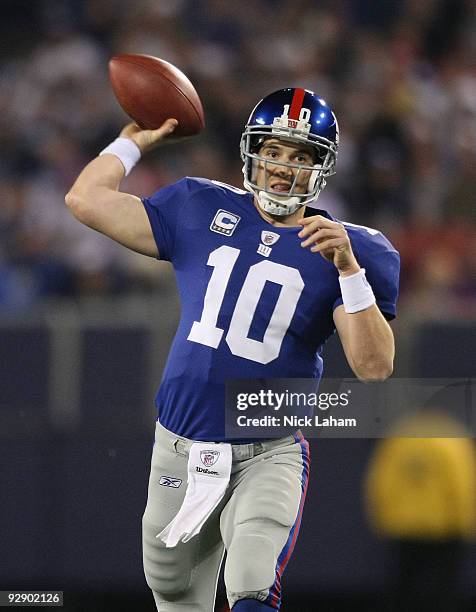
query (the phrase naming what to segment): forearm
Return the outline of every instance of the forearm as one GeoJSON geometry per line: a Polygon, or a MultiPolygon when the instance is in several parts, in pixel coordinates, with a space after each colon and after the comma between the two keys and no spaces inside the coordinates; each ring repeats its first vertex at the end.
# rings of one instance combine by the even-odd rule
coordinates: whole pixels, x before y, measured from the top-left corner
{"type": "Polygon", "coordinates": [[[156,146],[176,128],[177,120],[169,119],[157,130],[142,130],[136,124],[130,123],[121,132],[119,137],[83,169],[65,198],[66,203],[74,216],[82,223],[102,233],[130,249],[147,256],[158,257],[159,254],[148,216],[141,201],[137,196],[119,191],[121,181],[139,160],[142,154],[156,146]]]}
{"type": "Polygon", "coordinates": [[[125,165],[117,156],[110,154],[105,154],[97,157],[93,160],[83,169],[65,198],[66,203],[74,217],[85,225],[108,236],[114,240],[135,251],[153,257],[158,256],[158,252],[147,215],[140,199],[134,195],[118,191],[121,181],[125,174],[125,165]]]}
{"type": "Polygon", "coordinates": [[[165,137],[171,134],[177,125],[177,120],[169,119],[159,128],[155,130],[142,130],[135,124],[128,124],[121,132],[120,136],[97,157],[86,166],[76,180],[66,197],[66,203],[78,219],[83,210],[87,212],[91,205],[106,204],[113,199],[116,206],[125,205],[130,205],[130,195],[117,193],[121,182],[139,160],[142,154],[158,145],[165,137]]]}
{"type": "Polygon", "coordinates": [[[80,188],[84,187],[85,189],[97,187],[100,188],[105,188],[117,191],[125,174],[124,166],[116,155],[106,154],[97,157],[90,162],[83,170],[78,177],[75,183],[80,188]]]}
{"type": "Polygon", "coordinates": [[[116,156],[108,154],[106,155],[98,156],[85,166],[77,178],[70,190],[68,195],[73,194],[80,196],[91,195],[92,192],[104,190],[117,191],[125,174],[124,166],[116,156]]]}
{"type": "Polygon", "coordinates": [[[112,155],[106,155],[97,157],[87,164],[79,175],[65,198],[65,201],[75,217],[89,225],[86,217],[91,209],[100,206],[102,201],[112,196],[117,196],[117,192],[121,181],[124,176],[124,167],[118,158],[112,155]]]}
{"type": "Polygon", "coordinates": [[[347,344],[346,351],[349,362],[354,372],[359,379],[370,381],[386,379],[392,373],[395,350],[393,333],[389,325],[375,304],[365,310],[351,314],[344,313],[347,332],[347,344]]]}

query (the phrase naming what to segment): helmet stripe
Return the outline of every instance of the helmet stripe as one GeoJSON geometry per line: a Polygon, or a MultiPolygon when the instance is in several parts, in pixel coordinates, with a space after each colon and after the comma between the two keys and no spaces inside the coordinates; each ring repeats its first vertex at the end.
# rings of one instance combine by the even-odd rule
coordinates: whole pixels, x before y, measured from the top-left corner
{"type": "Polygon", "coordinates": [[[305,94],[305,90],[301,88],[295,88],[294,93],[289,112],[289,119],[298,120],[302,106],[305,94]]]}

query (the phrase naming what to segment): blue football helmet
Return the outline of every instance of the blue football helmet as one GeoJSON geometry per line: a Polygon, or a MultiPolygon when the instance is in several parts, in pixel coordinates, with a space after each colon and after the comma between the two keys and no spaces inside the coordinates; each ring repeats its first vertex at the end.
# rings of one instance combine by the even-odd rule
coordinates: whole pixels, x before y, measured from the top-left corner
{"type": "Polygon", "coordinates": [[[311,91],[300,88],[285,88],[277,91],[263,98],[252,111],[242,135],[240,146],[241,156],[244,162],[243,171],[245,188],[255,194],[261,208],[272,215],[288,215],[316,199],[326,184],[326,178],[334,174],[339,140],[339,133],[337,120],[332,110],[323,99],[311,91]],[[292,163],[279,162],[280,165],[293,169],[294,178],[290,190],[282,195],[271,190],[267,184],[267,167],[279,165],[269,159],[260,156],[261,146],[272,137],[287,142],[305,144],[313,149],[314,162],[312,166],[292,163]],[[296,193],[295,188],[301,171],[311,171],[309,182],[305,193],[296,193]],[[265,186],[258,186],[255,177],[258,164],[265,169],[265,186]]]}

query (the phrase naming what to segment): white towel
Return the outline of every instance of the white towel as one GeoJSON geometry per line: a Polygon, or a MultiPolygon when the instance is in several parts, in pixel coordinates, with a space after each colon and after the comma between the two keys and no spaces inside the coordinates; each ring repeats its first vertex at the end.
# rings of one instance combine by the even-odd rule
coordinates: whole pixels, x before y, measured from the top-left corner
{"type": "Polygon", "coordinates": [[[179,541],[186,542],[199,533],[201,528],[223,497],[229,482],[231,470],[232,458],[231,445],[226,443],[212,443],[194,442],[189,451],[187,490],[181,507],[176,516],[156,537],[161,539],[168,547],[175,547],[179,541]]]}

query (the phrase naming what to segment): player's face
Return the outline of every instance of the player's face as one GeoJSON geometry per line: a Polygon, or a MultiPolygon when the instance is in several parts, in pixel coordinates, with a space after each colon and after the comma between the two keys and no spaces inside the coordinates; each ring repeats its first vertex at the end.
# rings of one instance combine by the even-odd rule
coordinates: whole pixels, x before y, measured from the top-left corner
{"type": "Polygon", "coordinates": [[[283,165],[283,163],[304,166],[310,166],[314,165],[313,150],[310,146],[285,142],[278,139],[269,139],[262,146],[259,152],[259,156],[265,159],[267,163],[260,161],[256,161],[254,170],[256,184],[278,194],[286,195],[290,190],[295,180],[294,193],[306,193],[310,177],[312,171],[300,169],[283,165]]]}

